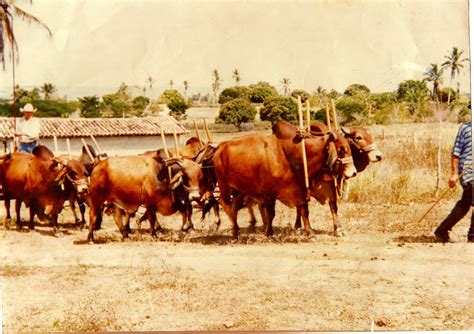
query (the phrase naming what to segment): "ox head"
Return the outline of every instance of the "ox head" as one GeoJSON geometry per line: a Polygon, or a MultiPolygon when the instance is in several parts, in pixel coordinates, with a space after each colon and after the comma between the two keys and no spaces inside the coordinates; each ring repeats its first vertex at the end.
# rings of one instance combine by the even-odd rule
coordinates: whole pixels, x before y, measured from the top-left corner
{"type": "Polygon", "coordinates": [[[200,201],[201,197],[201,193],[200,191],[204,178],[200,165],[191,160],[187,159],[173,158],[164,159],[165,167],[172,167],[174,172],[169,184],[169,185],[172,190],[176,190],[180,186],[182,185],[186,191],[188,195],[188,199],[191,201],[200,201]]]}
{"type": "Polygon", "coordinates": [[[342,130],[349,142],[355,161],[357,156],[365,157],[370,162],[378,162],[382,160],[382,153],[374,142],[373,138],[369,130],[363,127],[355,126],[348,129],[343,127],[342,130]]]}
{"type": "Polygon", "coordinates": [[[357,172],[355,167],[353,161],[351,154],[351,150],[348,142],[343,135],[337,132],[332,131],[328,133],[329,138],[326,145],[327,155],[326,164],[335,176],[339,175],[348,178],[356,176],[357,172]]]}
{"type": "Polygon", "coordinates": [[[85,199],[89,191],[89,183],[87,175],[87,171],[84,165],[75,159],[72,159],[66,162],[56,177],[55,181],[62,185],[66,182],[72,187],[74,191],[81,200],[85,199]]]}

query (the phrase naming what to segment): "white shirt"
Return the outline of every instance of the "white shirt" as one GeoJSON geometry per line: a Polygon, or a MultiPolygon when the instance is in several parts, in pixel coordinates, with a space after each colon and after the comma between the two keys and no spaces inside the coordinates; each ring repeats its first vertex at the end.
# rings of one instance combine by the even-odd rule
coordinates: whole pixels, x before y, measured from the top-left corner
{"type": "Polygon", "coordinates": [[[33,117],[28,120],[23,119],[22,117],[17,123],[17,133],[19,133],[24,134],[20,136],[20,142],[26,143],[30,143],[39,139],[40,127],[40,123],[39,119],[33,117]]]}

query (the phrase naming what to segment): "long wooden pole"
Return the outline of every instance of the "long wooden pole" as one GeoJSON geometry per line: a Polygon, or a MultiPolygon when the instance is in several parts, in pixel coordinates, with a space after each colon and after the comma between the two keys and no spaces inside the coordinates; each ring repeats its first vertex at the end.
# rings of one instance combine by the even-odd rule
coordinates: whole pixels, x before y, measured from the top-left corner
{"type": "Polygon", "coordinates": [[[180,158],[180,155],[178,142],[177,135],[175,129],[173,129],[173,135],[175,147],[176,157],[180,158]]]}
{"type": "Polygon", "coordinates": [[[55,152],[54,153],[56,157],[58,154],[58,143],[57,136],[53,136],[54,144],[54,148],[55,152]]]}
{"type": "Polygon", "coordinates": [[[95,161],[94,157],[89,149],[89,148],[84,139],[82,137],[81,140],[86,151],[90,158],[93,163],[95,161]]]}
{"type": "Polygon", "coordinates": [[[68,151],[69,160],[73,159],[72,158],[71,149],[70,143],[70,139],[68,138],[66,138],[67,149],[68,151]]]}
{"type": "MultiPolygon", "coordinates": [[[[302,153],[303,159],[304,175],[305,181],[305,185],[308,190],[309,186],[309,179],[307,161],[305,143],[305,139],[303,138],[301,142],[302,153]]],[[[304,124],[302,110],[301,98],[299,95],[297,100],[298,108],[299,124],[300,130],[304,130],[304,124]]]]}
{"type": "Polygon", "coordinates": [[[201,139],[199,131],[197,125],[195,121],[193,121],[196,137],[197,137],[201,148],[204,146],[202,139],[201,139]]]}
{"type": "MultiPolygon", "coordinates": [[[[162,142],[165,153],[166,158],[169,159],[169,154],[163,129],[161,129],[161,134],[162,142]]],[[[172,177],[171,167],[168,167],[169,180],[171,181],[172,177]]]]}
{"type": "Polygon", "coordinates": [[[335,104],[333,99],[331,99],[331,104],[332,108],[333,118],[335,130],[339,129],[338,128],[338,124],[336,111],[335,104]]]}
{"type": "Polygon", "coordinates": [[[97,141],[96,140],[93,135],[90,135],[90,137],[94,143],[94,145],[95,145],[97,149],[99,154],[102,154],[102,152],[99,146],[97,141]]]}
{"type": "Polygon", "coordinates": [[[326,109],[325,107],[326,115],[326,121],[328,129],[328,131],[332,131],[330,116],[329,110],[329,106],[326,102],[326,109]]]}
{"type": "Polygon", "coordinates": [[[311,131],[311,127],[310,110],[310,105],[309,100],[310,99],[306,100],[306,111],[307,125],[308,131],[311,131]]]}
{"type": "MultiPolygon", "coordinates": [[[[447,189],[439,198],[425,213],[419,220],[417,223],[421,223],[421,222],[435,206],[439,204],[441,201],[454,187],[452,189],[451,187],[447,189]]],[[[456,180],[456,183],[462,176],[466,171],[472,168],[472,166],[468,166],[470,167],[465,168],[461,174],[460,174],[456,180]]]]}
{"type": "Polygon", "coordinates": [[[203,119],[205,130],[208,141],[208,143],[212,142],[212,140],[208,126],[206,119],[203,119]]]}

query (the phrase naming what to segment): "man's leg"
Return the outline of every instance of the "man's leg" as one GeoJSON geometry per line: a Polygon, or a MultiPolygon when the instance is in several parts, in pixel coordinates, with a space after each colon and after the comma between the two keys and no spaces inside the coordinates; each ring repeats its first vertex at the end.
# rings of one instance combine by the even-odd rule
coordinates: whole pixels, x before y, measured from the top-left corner
{"type": "MultiPolygon", "coordinates": [[[[463,186],[463,193],[461,198],[456,204],[450,213],[443,221],[440,225],[435,231],[435,235],[440,241],[445,242],[449,241],[449,232],[469,211],[472,205],[472,183],[463,186]]],[[[472,221],[471,226],[472,228],[472,221]]]]}

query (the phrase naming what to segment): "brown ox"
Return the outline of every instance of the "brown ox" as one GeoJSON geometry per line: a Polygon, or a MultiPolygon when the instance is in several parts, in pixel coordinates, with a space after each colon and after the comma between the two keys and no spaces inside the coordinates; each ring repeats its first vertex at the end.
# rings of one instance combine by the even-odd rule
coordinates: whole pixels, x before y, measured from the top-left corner
{"type": "MultiPolygon", "coordinates": [[[[215,171],[221,194],[220,202],[233,223],[233,236],[238,237],[237,213],[241,206],[240,199],[247,195],[261,205],[267,237],[273,234],[272,223],[275,213],[275,204],[277,199],[290,207],[296,207],[303,217],[306,234],[310,232],[308,204],[309,196],[305,186],[302,157],[301,138],[290,134],[294,131],[294,126],[285,122],[274,123],[272,136],[260,136],[256,135],[237,138],[221,143],[217,149],[213,159],[215,171]]],[[[341,134],[331,134],[314,138],[305,138],[305,143],[308,165],[308,174],[311,180],[323,166],[328,165],[335,173],[349,177],[355,176],[356,171],[352,162],[350,149],[347,141],[341,134]]]]}
{"type": "MultiPolygon", "coordinates": [[[[341,129],[349,143],[354,164],[358,173],[363,172],[370,162],[378,162],[382,160],[382,153],[377,147],[369,130],[363,127],[357,126],[353,126],[348,129],[344,127],[341,129]]],[[[311,191],[311,196],[315,198],[319,203],[324,205],[328,200],[333,221],[334,233],[337,236],[344,236],[344,231],[338,220],[338,207],[337,202],[339,189],[335,186],[341,186],[342,178],[338,177],[334,180],[332,175],[327,170],[319,173],[312,179],[310,187],[311,191]]],[[[315,121],[311,125],[311,131],[318,133],[327,133],[329,128],[323,123],[315,121]]],[[[295,228],[301,228],[301,216],[298,210],[295,223],[295,228]]],[[[250,205],[249,210],[251,217],[251,225],[255,223],[255,218],[250,205]]],[[[296,127],[292,133],[296,134],[296,127]]]]}
{"type": "Polygon", "coordinates": [[[13,153],[10,158],[5,160],[1,166],[0,171],[0,178],[3,187],[7,220],[11,220],[10,211],[10,199],[16,199],[15,207],[16,213],[16,222],[18,230],[22,228],[22,224],[20,215],[21,203],[24,202],[26,206],[30,208],[30,215],[29,228],[34,230],[34,219],[35,213],[41,219],[47,219],[52,223],[55,234],[59,232],[58,227],[57,218],[63,207],[66,196],[64,189],[64,182],[72,182],[77,185],[77,181],[84,176],[75,163],[64,164],[58,159],[44,146],[39,146],[33,150],[33,154],[19,153],[13,153]]]}
{"type": "Polygon", "coordinates": [[[168,176],[167,165],[175,165],[180,169],[182,186],[187,188],[189,196],[193,196],[197,189],[200,175],[200,168],[190,160],[171,159],[166,161],[162,160],[157,160],[147,156],[128,156],[126,157],[113,157],[99,163],[94,169],[91,176],[89,204],[90,208],[90,220],[88,240],[93,242],[93,231],[100,227],[101,216],[103,208],[105,202],[112,204],[118,209],[114,209],[114,219],[124,239],[128,237],[128,230],[123,226],[122,217],[124,213],[129,215],[135,213],[142,204],[146,209],[147,218],[150,222],[150,229],[152,237],[156,235],[156,231],[160,229],[159,222],[155,228],[156,218],[156,211],[165,216],[176,213],[180,208],[169,180],[168,176]]]}

